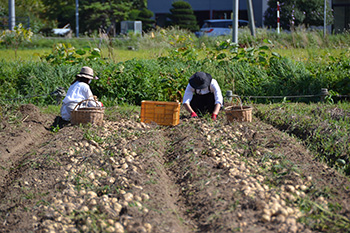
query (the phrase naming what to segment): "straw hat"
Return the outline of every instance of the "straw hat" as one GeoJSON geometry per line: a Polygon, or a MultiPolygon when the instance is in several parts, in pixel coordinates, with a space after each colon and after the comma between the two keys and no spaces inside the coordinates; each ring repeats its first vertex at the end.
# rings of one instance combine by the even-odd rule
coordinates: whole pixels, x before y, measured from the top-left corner
{"type": "Polygon", "coordinates": [[[89,79],[98,79],[98,77],[94,76],[94,72],[93,69],[87,66],[86,66],[82,67],[82,68],[79,74],[75,75],[78,77],[81,77],[89,79]]]}
{"type": "Polygon", "coordinates": [[[189,84],[195,89],[203,89],[207,87],[211,84],[212,78],[213,77],[209,74],[204,72],[196,72],[195,74],[191,76],[189,80],[189,84]]]}

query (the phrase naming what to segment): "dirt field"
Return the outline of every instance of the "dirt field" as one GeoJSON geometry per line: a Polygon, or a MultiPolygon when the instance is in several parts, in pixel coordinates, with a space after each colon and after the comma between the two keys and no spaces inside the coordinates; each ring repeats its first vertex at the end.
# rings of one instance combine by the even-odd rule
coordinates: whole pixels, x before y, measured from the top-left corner
{"type": "Polygon", "coordinates": [[[216,122],[204,119],[191,119],[181,116],[181,123],[174,128],[140,123],[137,113],[127,119],[115,115],[112,120],[106,119],[103,127],[67,125],[52,131],[56,116],[41,113],[37,107],[29,104],[20,107],[21,124],[14,125],[7,121],[1,121],[0,138],[0,232],[192,232],[350,232],[350,180],[336,171],[314,160],[312,155],[301,142],[254,117],[252,123],[240,122],[228,123],[222,113],[216,122]]]}

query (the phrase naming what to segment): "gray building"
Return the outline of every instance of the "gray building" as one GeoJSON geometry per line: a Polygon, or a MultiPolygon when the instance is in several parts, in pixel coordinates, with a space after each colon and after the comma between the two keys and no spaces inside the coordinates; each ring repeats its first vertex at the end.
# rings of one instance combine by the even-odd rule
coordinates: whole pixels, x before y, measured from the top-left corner
{"type": "Polygon", "coordinates": [[[334,19],[333,30],[335,33],[343,32],[345,30],[350,30],[350,0],[333,0],[332,3],[332,7],[334,15],[334,19]]]}
{"type": "MultiPolygon", "coordinates": [[[[198,23],[202,25],[203,21],[207,19],[230,19],[232,14],[233,4],[233,0],[186,0],[191,5],[195,15],[196,15],[198,23]]],[[[171,12],[169,11],[172,7],[173,0],[148,0],[148,9],[154,13],[157,25],[162,26],[166,25],[167,15],[171,12]]],[[[263,17],[265,12],[267,8],[267,0],[252,0],[254,13],[255,25],[258,27],[262,27],[264,22],[263,17]]],[[[239,19],[248,20],[247,5],[247,0],[239,0],[239,19]]]]}
{"type": "MultiPolygon", "coordinates": [[[[233,4],[233,0],[185,0],[191,5],[198,22],[200,26],[205,19],[230,19],[232,14],[233,4]]],[[[334,23],[332,27],[333,32],[337,33],[342,32],[345,30],[350,30],[350,0],[328,0],[334,12],[334,23]]],[[[154,13],[157,25],[162,26],[166,26],[167,15],[172,7],[173,0],[148,0],[148,9],[154,13]]],[[[264,27],[264,14],[268,7],[268,0],[252,0],[254,13],[255,25],[258,27],[264,27]]],[[[247,0],[239,0],[239,19],[248,20],[247,0]]]]}

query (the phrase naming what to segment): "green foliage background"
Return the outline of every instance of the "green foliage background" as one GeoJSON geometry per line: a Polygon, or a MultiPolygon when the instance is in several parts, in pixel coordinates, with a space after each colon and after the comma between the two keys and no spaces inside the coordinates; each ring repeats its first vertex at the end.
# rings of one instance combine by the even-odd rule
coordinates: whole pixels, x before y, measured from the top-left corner
{"type": "MultiPolygon", "coordinates": [[[[218,42],[215,47],[206,47],[196,48],[190,34],[179,36],[173,36],[170,43],[175,47],[167,53],[151,59],[135,59],[116,63],[109,59],[102,58],[99,48],[85,47],[77,49],[70,45],[58,44],[54,47],[51,53],[41,56],[42,62],[36,62],[10,61],[0,60],[1,69],[0,74],[0,100],[19,98],[33,95],[38,97],[20,100],[40,104],[51,104],[55,103],[54,97],[49,95],[41,96],[52,92],[59,87],[63,87],[67,90],[70,84],[83,65],[89,65],[95,70],[100,79],[91,84],[92,90],[106,106],[126,103],[139,105],[142,100],[151,100],[168,101],[181,100],[189,78],[196,71],[202,71],[210,73],[217,80],[224,94],[229,89],[239,96],[307,95],[316,95],[320,93],[321,88],[327,88],[334,93],[346,95],[350,94],[350,58],[347,49],[339,55],[323,61],[296,61],[278,54],[272,51],[273,44],[266,40],[261,45],[248,48],[241,48],[227,40],[218,42]]],[[[316,98],[307,101],[315,101],[320,100],[316,98]]]]}
{"type": "MultiPolygon", "coordinates": [[[[296,1],[284,0],[268,0],[268,8],[264,14],[264,24],[269,27],[276,28],[277,26],[277,19],[276,15],[277,9],[277,2],[281,3],[280,4],[280,26],[284,29],[289,30],[301,25],[303,25],[307,27],[312,26],[323,26],[324,0],[300,0],[296,1]]],[[[327,25],[332,24],[333,20],[333,13],[329,4],[328,3],[327,10],[327,25]]]]}

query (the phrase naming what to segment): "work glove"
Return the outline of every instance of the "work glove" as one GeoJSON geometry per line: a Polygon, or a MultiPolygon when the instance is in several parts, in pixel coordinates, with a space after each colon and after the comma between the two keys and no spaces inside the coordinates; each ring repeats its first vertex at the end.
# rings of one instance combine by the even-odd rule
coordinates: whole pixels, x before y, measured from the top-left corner
{"type": "Polygon", "coordinates": [[[211,120],[216,120],[217,118],[217,114],[213,113],[211,117],[213,119],[211,120]]]}
{"type": "Polygon", "coordinates": [[[194,112],[191,113],[191,118],[197,118],[199,116],[194,112]]]}

